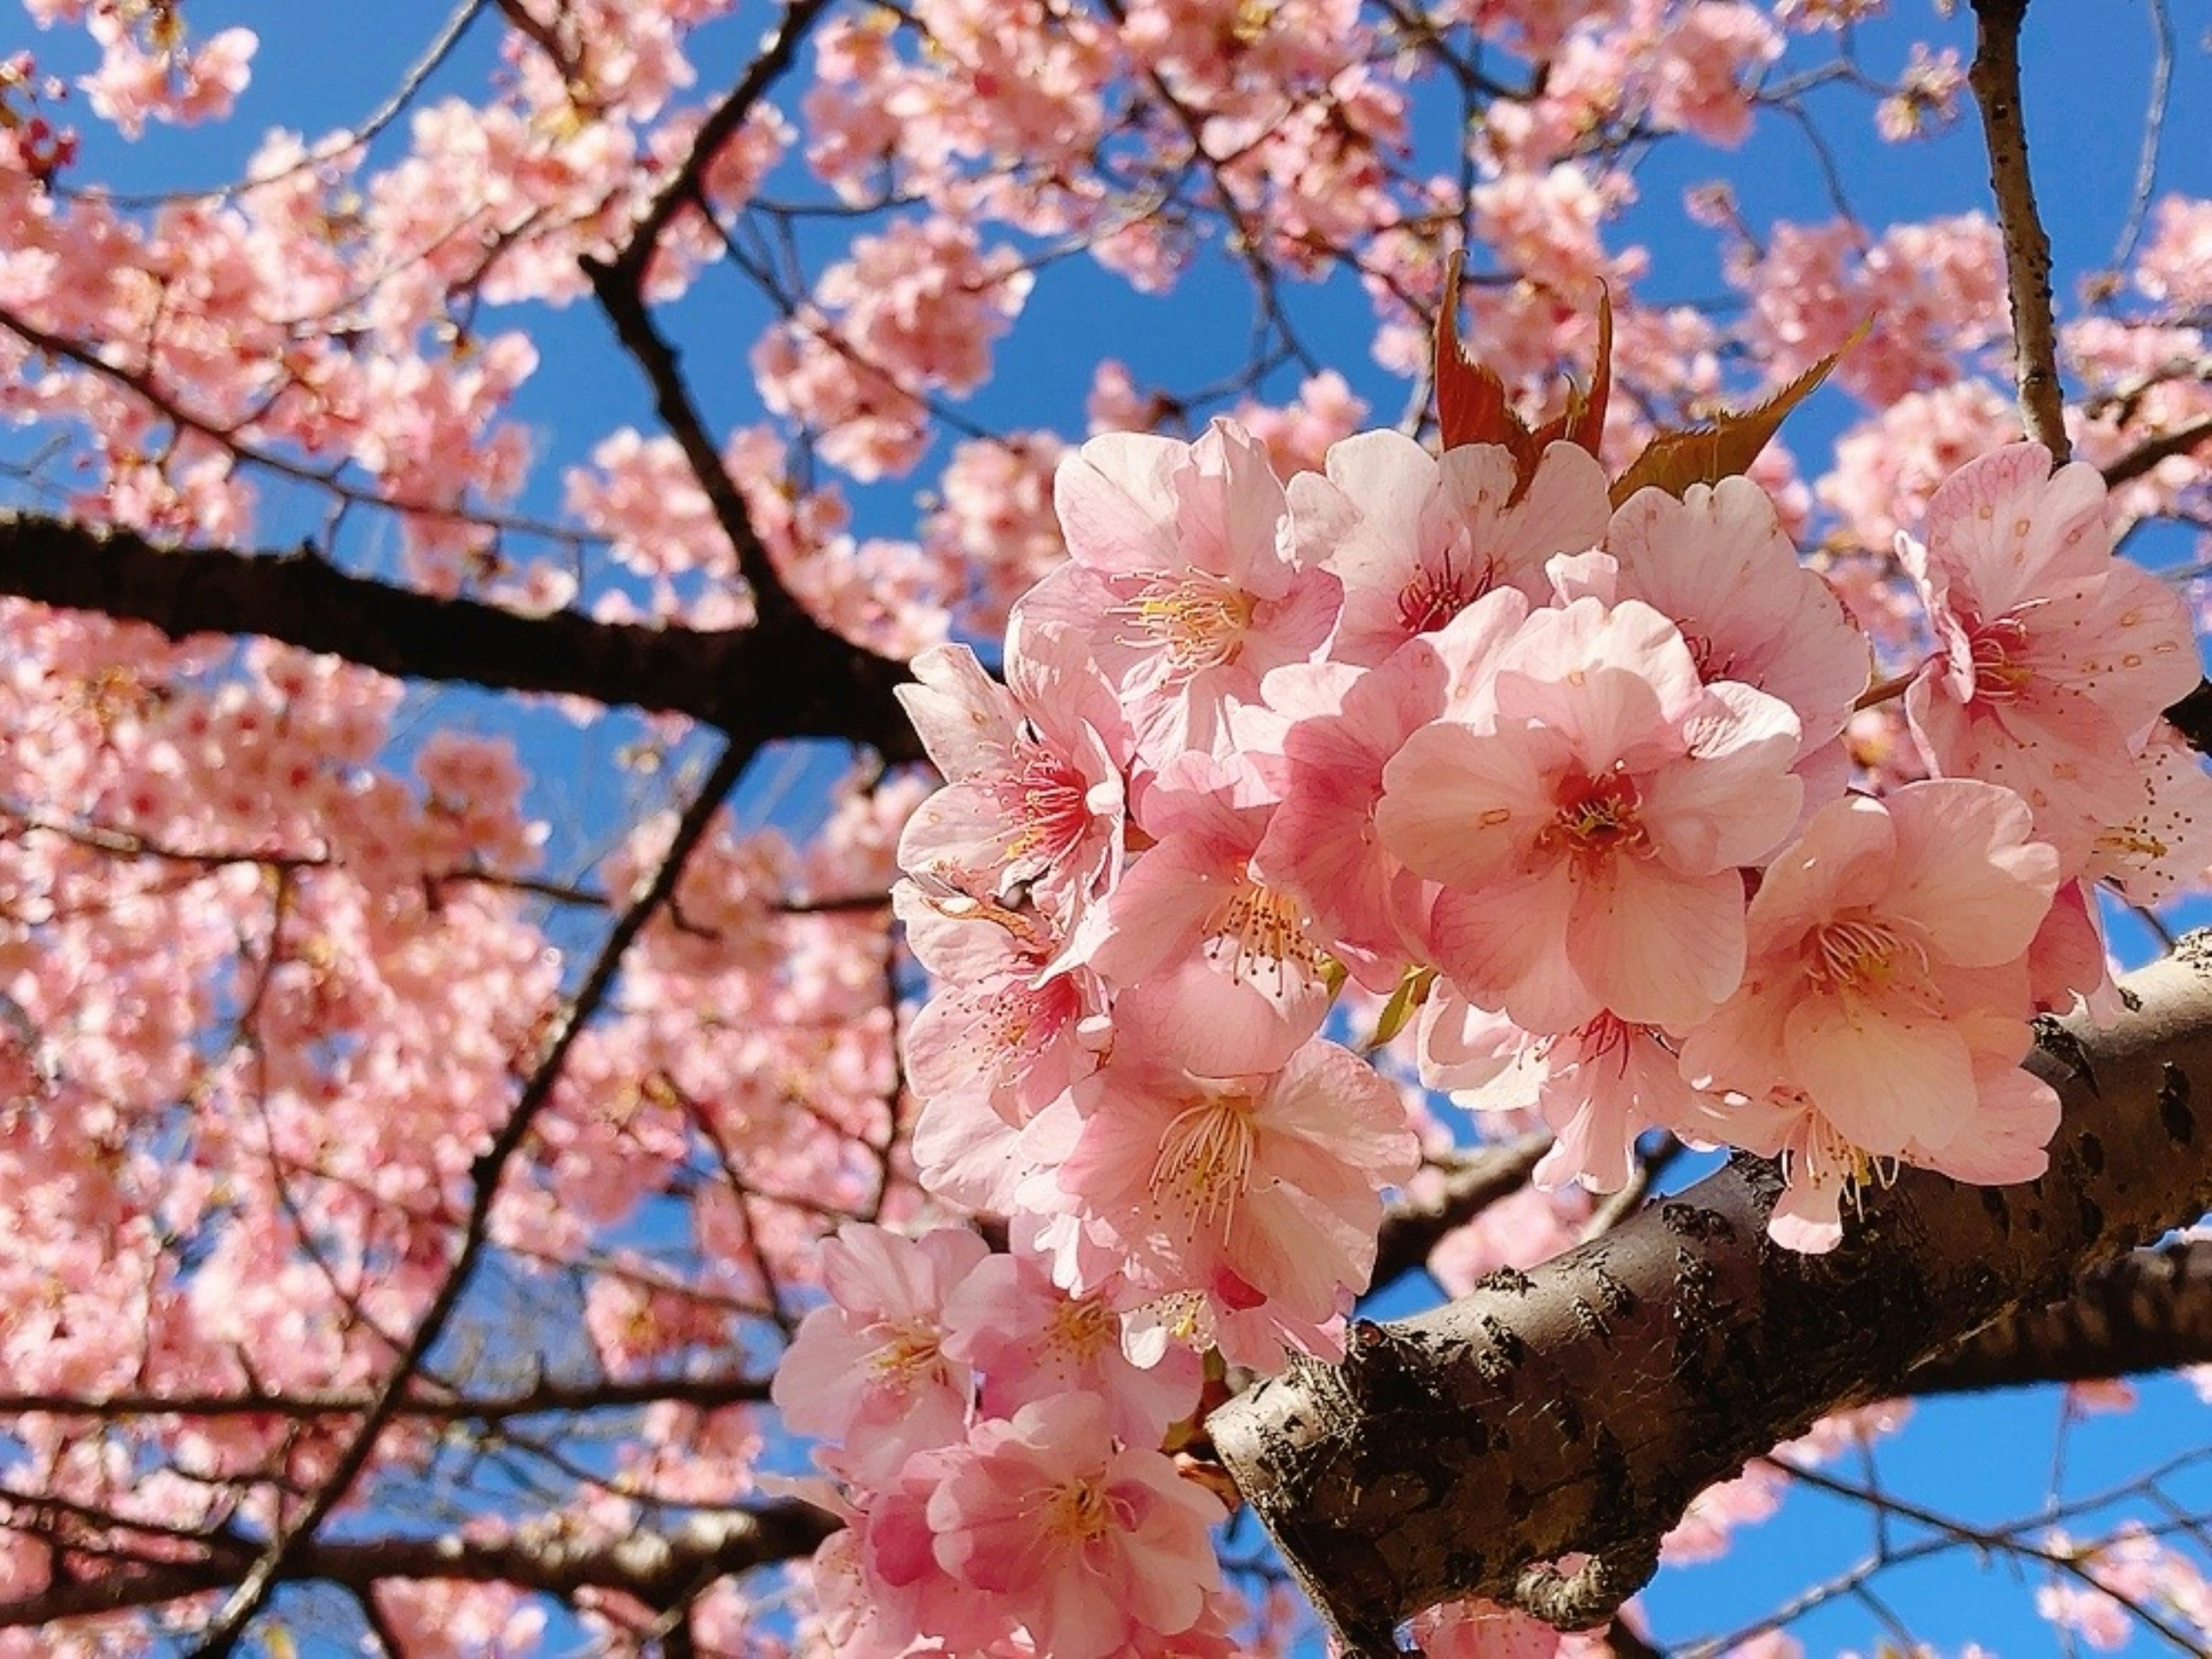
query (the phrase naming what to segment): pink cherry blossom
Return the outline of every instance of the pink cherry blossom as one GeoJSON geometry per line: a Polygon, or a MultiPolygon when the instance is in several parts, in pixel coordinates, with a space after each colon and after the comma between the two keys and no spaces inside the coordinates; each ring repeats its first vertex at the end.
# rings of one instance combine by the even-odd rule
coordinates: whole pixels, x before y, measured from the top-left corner
{"type": "Polygon", "coordinates": [[[1789,703],[1799,716],[1803,751],[1809,753],[1841,732],[1870,675],[1868,643],[1820,577],[1799,564],[1765,491],[1747,478],[1730,478],[1715,486],[1692,483],[1679,498],[1653,488],[1639,491],[1613,514],[1603,543],[1620,567],[1615,598],[1641,599],[1677,623],[1705,681],[1741,681],[1789,703]]]}
{"type": "Polygon", "coordinates": [[[1319,931],[1300,897],[1261,879],[1253,862],[1274,807],[1254,767],[1190,751],[1167,763],[1146,798],[1145,827],[1158,839],[1079,928],[1070,953],[1120,989],[1114,1009],[1115,1028],[1170,1059],[1214,1076],[1272,1070],[1317,1030],[1331,1001],[1319,931]]]}
{"type": "Polygon", "coordinates": [[[1185,749],[1210,750],[1224,734],[1230,699],[1255,700],[1261,676],[1282,663],[1307,660],[1319,651],[1342,605],[1336,577],[1299,561],[1294,548],[1288,503],[1261,447],[1234,424],[1218,421],[1195,446],[1134,433],[1094,438],[1060,465],[1054,495],[1073,562],[1043,580],[1022,603],[1018,615],[1030,625],[1059,623],[1082,631],[1103,670],[1128,701],[1141,754],[1152,767],[1185,749]]]}
{"type": "Polygon", "coordinates": [[[1524,489],[1519,485],[1510,453],[1496,445],[1466,446],[1446,453],[1440,460],[1397,433],[1371,431],[1332,446],[1325,477],[1309,474],[1291,480],[1291,500],[1307,557],[1322,563],[1344,582],[1344,610],[1329,651],[1333,660],[1361,665],[1381,662],[1405,641],[1437,629],[1495,587],[1516,587],[1533,599],[1545,597],[1543,563],[1553,553],[1582,551],[1601,542],[1608,513],[1603,471],[1588,453],[1568,442],[1550,446],[1524,489]]]}
{"type": "Polygon", "coordinates": [[[1078,1393],[1106,1401],[1116,1437],[1131,1445],[1156,1445],[1169,1425],[1192,1413],[1198,1401],[1202,1371],[1198,1354],[1186,1347],[1170,1347],[1151,1368],[1139,1368],[1123,1355],[1120,1320],[1100,1295],[1073,1297],[1058,1289],[1034,1260],[1025,1256],[990,1256],[973,1271],[946,1304],[947,1352],[972,1364],[983,1376],[979,1405],[988,1416],[1012,1416],[1022,1405],[1053,1394],[1078,1393]]]}
{"type": "Polygon", "coordinates": [[[823,1283],[832,1300],[808,1315],[775,1373],[772,1395],[792,1431],[845,1443],[833,1457],[845,1477],[870,1485],[889,1479],[912,1452],[958,1440],[965,1431],[969,1369],[944,1352],[945,1300],[988,1253],[982,1239],[963,1229],[939,1229],[916,1241],[855,1222],[821,1245],[823,1283]]]}
{"type": "Polygon", "coordinates": [[[1900,554],[1923,592],[1942,650],[1914,682],[1907,702],[1916,734],[1939,774],[1983,778],[2016,789],[2035,811],[2037,832],[2073,862],[2084,858],[2114,803],[2141,800],[2145,788],[2131,761],[2136,740],[2160,713],[2196,685],[2200,668],[2187,611],[2179,597],[2136,566],[2114,558],[2104,519],[2104,483],[2094,469],[2077,463],[2051,473],[2048,452],[2027,443],[2002,449],[1954,474],[1929,502],[1927,544],[1901,543],[1900,554]]]}
{"type": "Polygon", "coordinates": [[[1120,710],[1071,635],[1054,628],[1017,630],[1007,649],[1008,687],[992,682],[966,646],[934,647],[915,660],[917,684],[901,687],[898,694],[948,784],[927,801],[902,833],[899,858],[904,869],[952,887],[996,896],[1033,885],[1063,917],[1103,890],[1117,875],[1122,854],[1124,797],[1122,776],[1108,742],[1126,743],[1120,710]]]}
{"type": "Polygon", "coordinates": [[[1735,989],[1743,968],[1743,866],[1770,850],[1795,818],[1802,791],[1788,770],[1799,745],[1796,717],[1778,700],[1735,683],[1702,686],[1690,650],[1671,622],[1638,600],[1611,606],[1587,598],[1534,615],[1499,656],[1492,682],[1462,709],[1415,733],[1387,768],[1376,822],[1385,845],[1414,870],[1443,884],[1429,927],[1436,962],[1473,1003],[1498,1006],[1526,1031],[1567,1031],[1608,1012],[1627,1022],[1679,1028],[1695,1024],[1735,989]]]}
{"type": "Polygon", "coordinates": [[[1280,776],[1282,793],[1250,863],[1261,880],[1299,899],[1352,975],[1372,991],[1385,994],[1395,986],[1418,940],[1435,891],[1383,847],[1374,821],[1386,766],[1413,731],[1441,715],[1454,685],[1468,686],[1486,677],[1497,653],[1527,616],[1527,604],[1517,591],[1506,587],[1478,600],[1437,631],[1411,639],[1385,662],[1364,671],[1339,661],[1284,666],[1264,681],[1265,706],[1238,711],[1233,727],[1261,767],[1280,776]]]}
{"type": "Polygon", "coordinates": [[[1207,1530],[1224,1514],[1217,1499],[1178,1475],[1171,1461],[1149,1448],[1116,1447],[1104,1402],[1090,1395],[1062,1393],[1025,1405],[1010,1419],[980,1421],[968,1437],[973,1456],[958,1463],[927,1501],[938,1563],[1025,1626],[1040,1651],[1060,1659],[1100,1659],[1125,1651],[1145,1632],[1171,1637],[1196,1625],[1220,1578],[1207,1530]]]}
{"type": "MultiPolygon", "coordinates": [[[[1223,1332],[1222,1350],[1237,1362],[1278,1369],[1282,1329],[1311,1337],[1342,1312],[1371,1272],[1382,1188],[1410,1177],[1419,1152],[1395,1089],[1349,1051],[1318,1039],[1300,1048],[1277,1071],[1261,1077],[1206,1079],[1119,1057],[1076,1091],[1083,1118],[1079,1136],[1054,1176],[1057,1186],[1100,1236],[1111,1237],[1122,1256],[1117,1306],[1194,1297],[1191,1315],[1200,1322],[1249,1313],[1257,1326],[1243,1342],[1223,1332]]],[[[1062,1279],[1065,1287],[1079,1294],[1095,1286],[1062,1279]]]]}
{"type": "Polygon", "coordinates": [[[1799,1249],[1830,1249],[1840,1235],[1837,1204],[1890,1159],[1937,1168],[1966,1182],[2018,1182],[2041,1173],[2058,1108],[2054,1092],[2017,1066],[2031,1043],[2027,953],[2057,886],[2057,854],[2032,836],[2027,805],[2007,790],[1966,780],[1905,785],[1881,802],[1851,796],[1819,810],[1797,841],[1772,860],[1749,912],[1749,961],[1741,990],[1682,1043],[1682,1068],[1698,1086],[1732,1089],[1748,1101],[1716,1114],[1720,1133],[1733,1144],[1783,1156],[1790,1188],[1771,1225],[1777,1239],[1799,1249]]]}

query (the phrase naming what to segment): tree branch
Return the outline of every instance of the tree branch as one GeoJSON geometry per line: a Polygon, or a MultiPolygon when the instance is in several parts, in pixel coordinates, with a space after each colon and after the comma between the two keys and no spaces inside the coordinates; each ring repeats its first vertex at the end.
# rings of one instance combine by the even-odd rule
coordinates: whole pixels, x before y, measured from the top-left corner
{"type": "Polygon", "coordinates": [[[2019,40],[2029,0],[1972,0],[1978,22],[1977,52],[1968,76],[1981,115],[2003,247],[2014,336],[2019,403],[2027,434],[2051,452],[2055,465],[2070,458],[2057,360],[2051,279],[2051,257],[2049,238],[2041,222],[2031,184],[2020,75],[2019,40]]]}
{"type": "Polygon", "coordinates": [[[1492,1205],[1523,1186],[1553,1142],[1549,1133],[1539,1133],[1465,1152],[1445,1168],[1442,1181],[1419,1198],[1409,1195],[1394,1204],[1383,1218],[1370,1285],[1378,1288],[1423,1267],[1440,1240],[1449,1231],[1469,1222],[1492,1205]]]}
{"type": "Polygon", "coordinates": [[[343,572],[307,548],[284,554],[162,548],[127,530],[99,530],[41,515],[0,513],[0,593],[147,623],[175,640],[207,633],[258,635],[398,677],[588,698],[603,703],[691,716],[750,744],[805,737],[841,738],[872,745],[890,761],[919,759],[920,749],[890,689],[908,678],[905,668],[798,617],[787,626],[715,632],[599,622],[568,611],[533,617],[473,599],[440,598],[343,572]]]}
{"type": "MultiPolygon", "coordinates": [[[[519,1418],[627,1409],[667,1402],[704,1411],[767,1401],[769,1384],[760,1377],[736,1374],[714,1376],[574,1382],[539,1382],[528,1388],[495,1394],[410,1394],[389,1408],[393,1418],[492,1425],[519,1418]]],[[[103,1420],[162,1416],[201,1419],[245,1417],[297,1419],[360,1414],[371,1408],[374,1396],[362,1390],[321,1393],[228,1392],[187,1395],[123,1393],[104,1395],[38,1393],[0,1393],[0,1419],[36,1413],[103,1420]]]]}
{"type": "Polygon", "coordinates": [[[2212,417],[2208,417],[2145,440],[2142,444],[2106,465],[2102,471],[2107,489],[2115,489],[2149,472],[2168,458],[2187,454],[2212,441],[2212,417]]]}
{"type": "Polygon", "coordinates": [[[705,177],[725,144],[737,134],[769,88],[788,70],[804,39],[827,5],[829,0],[790,0],[776,28],[768,35],[742,78],[701,124],[682,165],[659,190],[629,232],[624,246],[612,263],[626,289],[641,291],[647,267],[667,227],[685,205],[696,206],[702,213],[713,211],[705,190],[705,177]]]}
{"type": "Polygon", "coordinates": [[[1972,1334],[1960,1345],[1913,1369],[1905,1380],[1905,1390],[1915,1395],[1965,1392],[2041,1382],[2071,1382],[2165,1371],[2188,1365],[2212,1364],[2212,1241],[2193,1240],[2122,1255],[2091,1269],[2064,1299],[2039,1307],[2022,1307],[1972,1334]]]}
{"type": "Polygon", "coordinates": [[[1335,1367],[1305,1362],[1215,1411],[1207,1427],[1224,1464],[1350,1654],[1390,1653],[1396,1623],[1436,1601],[1473,1594],[1520,1607],[1560,1625],[1599,1623],[1650,1576],[1662,1536],[1699,1489],[1829,1412],[1900,1392],[1916,1364],[2014,1307],[2049,1303],[2091,1267],[2205,1212],[2212,1186],[2212,939],[2192,934],[2171,957],[2129,978],[2131,1007],[2109,1031],[2051,1023],[2032,1065],[2058,1086],[2067,1111],[2045,1178],[2013,1188],[1972,1188],[1917,1169],[1872,1195],[1833,1255],[1802,1256],[1770,1244],[1764,1226],[1780,1187],[1771,1164],[1748,1158],[1523,1278],[1388,1327],[1356,1322],[1347,1360],[1335,1367]],[[1565,1579],[1542,1565],[1574,1552],[1590,1558],[1584,1571],[1565,1579]]]}
{"type": "MultiPolygon", "coordinates": [[[[566,1598],[587,1587],[617,1590],[656,1606],[704,1581],[810,1554],[841,1522],[804,1502],[791,1501],[752,1510],[704,1512],[666,1531],[641,1530],[614,1540],[576,1540],[551,1528],[489,1540],[458,1534],[305,1540],[288,1556],[279,1577],[283,1583],[324,1582],[364,1592],[383,1579],[439,1580],[513,1584],[531,1591],[566,1598]]],[[[0,1601],[0,1629],[151,1607],[218,1590],[245,1576],[255,1559],[250,1541],[216,1536],[205,1556],[55,1583],[39,1591],[0,1601]]]]}
{"type": "Polygon", "coordinates": [[[733,739],[725,746],[681,817],[658,866],[607,933],[578,988],[549,1020],[507,1118],[471,1167],[472,1195],[457,1251],[391,1370],[384,1376],[313,1496],[297,1514],[284,1517],[193,1649],[195,1659],[228,1659],[270,1592],[353,1489],[420,1368],[451,1321],[489,1243],[493,1212],[506,1172],[554,1091],[575,1042],[608,995],[631,945],[671,900],[690,858],[757,750],[733,739]]]}

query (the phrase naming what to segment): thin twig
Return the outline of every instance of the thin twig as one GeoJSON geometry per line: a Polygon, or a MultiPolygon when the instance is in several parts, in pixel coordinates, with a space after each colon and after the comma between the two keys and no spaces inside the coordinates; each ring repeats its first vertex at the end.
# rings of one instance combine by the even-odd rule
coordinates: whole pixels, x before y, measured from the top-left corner
{"type": "Polygon", "coordinates": [[[2115,246],[2111,263],[2116,270],[2124,266],[2135,254],[2154,188],[2165,121],[2169,104],[2175,53],[2172,22],[2165,0],[2146,0],[2154,42],[2154,56],[2137,171],[2124,227],[2115,246]]]}
{"type": "Polygon", "coordinates": [[[1978,27],[1976,56],[1968,76],[1982,118],[2003,247],[2014,336],[2018,399],[2027,434],[2049,450],[2055,465],[2070,459],[2057,367],[2051,282],[2051,249],[2033,194],[2021,91],[2019,41],[2029,0],[1973,0],[1978,27]]]}
{"type": "Polygon", "coordinates": [[[617,921],[578,991],[552,1023],[544,1046],[503,1127],[472,1167],[473,1195],[459,1249],[398,1361],[380,1385],[367,1413],[310,1503],[292,1523],[277,1527],[265,1548],[230,1595],[193,1651],[193,1659],[228,1659],[299,1551],[349,1493],[396,1413],[413,1377],[448,1323],[489,1241],[491,1216],[501,1180],[562,1075],[568,1054],[592,1016],[604,1003],[629,947],[674,892],[683,868],[755,750],[733,742],[726,746],[691,803],[653,878],[617,921]]]}

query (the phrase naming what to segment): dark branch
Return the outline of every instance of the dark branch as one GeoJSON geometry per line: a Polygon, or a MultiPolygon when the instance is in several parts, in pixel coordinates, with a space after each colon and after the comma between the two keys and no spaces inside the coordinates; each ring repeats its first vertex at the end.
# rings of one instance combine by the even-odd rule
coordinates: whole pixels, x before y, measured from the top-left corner
{"type": "Polygon", "coordinates": [[[97,530],[48,517],[0,513],[0,593],[149,624],[175,640],[205,634],[254,635],[402,678],[588,698],[605,704],[690,716],[750,744],[793,738],[841,738],[872,745],[891,760],[918,758],[919,748],[890,690],[908,677],[904,668],[798,618],[787,628],[711,632],[599,622],[570,611],[532,617],[470,599],[441,599],[342,571],[308,549],[283,555],[160,548],[129,530],[97,530]]]}
{"type": "MultiPolygon", "coordinates": [[[[392,1418],[491,1425],[525,1417],[629,1409],[666,1402],[706,1411],[767,1401],[769,1385],[765,1379],[738,1374],[706,1377],[568,1382],[540,1382],[529,1388],[494,1394],[411,1394],[390,1407],[392,1418]]],[[[200,1419],[248,1417],[297,1419],[362,1414],[372,1407],[375,1396],[362,1390],[320,1393],[115,1394],[103,1396],[59,1393],[0,1393],[0,1419],[33,1413],[101,1420],[161,1416],[200,1419]]]]}
{"type": "Polygon", "coordinates": [[[2090,1271],[2064,1299],[2039,1307],[2023,1308],[1975,1333],[1960,1345],[1912,1370],[1905,1389],[1914,1395],[1965,1392],[2041,1382],[2071,1382],[2160,1372],[2187,1365],[2212,1364],[2212,1241],[2182,1242],[2120,1256],[2090,1271]]]}
{"type": "MultiPolygon", "coordinates": [[[[807,1555],[837,1527],[835,1519],[805,1504],[788,1501],[753,1510],[702,1513],[667,1531],[641,1530],[613,1541],[575,1540],[553,1529],[490,1541],[462,1535],[304,1540],[287,1556],[278,1578],[286,1584],[322,1581],[362,1592],[387,1579],[505,1583],[562,1598],[590,1587],[619,1591],[659,1606],[713,1578],[807,1555]]],[[[0,1601],[0,1629],[151,1607],[220,1589],[242,1578],[255,1560],[250,1540],[216,1537],[208,1554],[195,1559],[149,1562],[142,1567],[54,1583],[44,1589],[0,1601]]]]}

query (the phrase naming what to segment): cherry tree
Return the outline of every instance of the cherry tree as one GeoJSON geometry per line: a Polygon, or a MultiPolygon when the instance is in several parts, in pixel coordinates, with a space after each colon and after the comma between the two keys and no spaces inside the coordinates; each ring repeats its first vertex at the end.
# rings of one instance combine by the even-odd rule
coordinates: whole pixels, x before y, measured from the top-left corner
{"type": "Polygon", "coordinates": [[[470,0],[345,23],[400,65],[353,126],[271,128],[263,86],[343,64],[286,63],[210,0],[24,0],[21,47],[0,61],[0,618],[9,643],[0,699],[0,1652],[1175,1655],[1797,1653],[1796,1620],[1850,1602],[1909,1650],[1881,1581],[1925,1559],[2003,1558],[2068,1642],[2212,1644],[2211,1513],[2153,1453],[2117,1498],[1983,1526],[1895,1498],[1871,1470],[1917,1397],[2050,1382],[2112,1406],[2133,1374],[2212,1366],[2208,949],[2165,921],[2212,867],[2192,548],[2208,526],[2212,201],[2175,189],[2174,21],[2149,0],[2146,82],[2141,165],[2112,185],[2118,246],[2055,263],[2027,155],[2027,0],[1928,9],[1875,0],[470,0]],[[1875,1554],[1735,1629],[1679,1630],[1638,1599],[1661,1565],[1714,1557],[1799,1488],[1872,1514],[1875,1554]],[[1867,156],[1972,156],[1941,216],[1890,210],[1867,156]],[[1148,354],[1091,319],[1200,315],[1218,350],[1148,354]],[[2124,924],[2160,947],[2116,981],[2106,933],[2124,924]]]}

